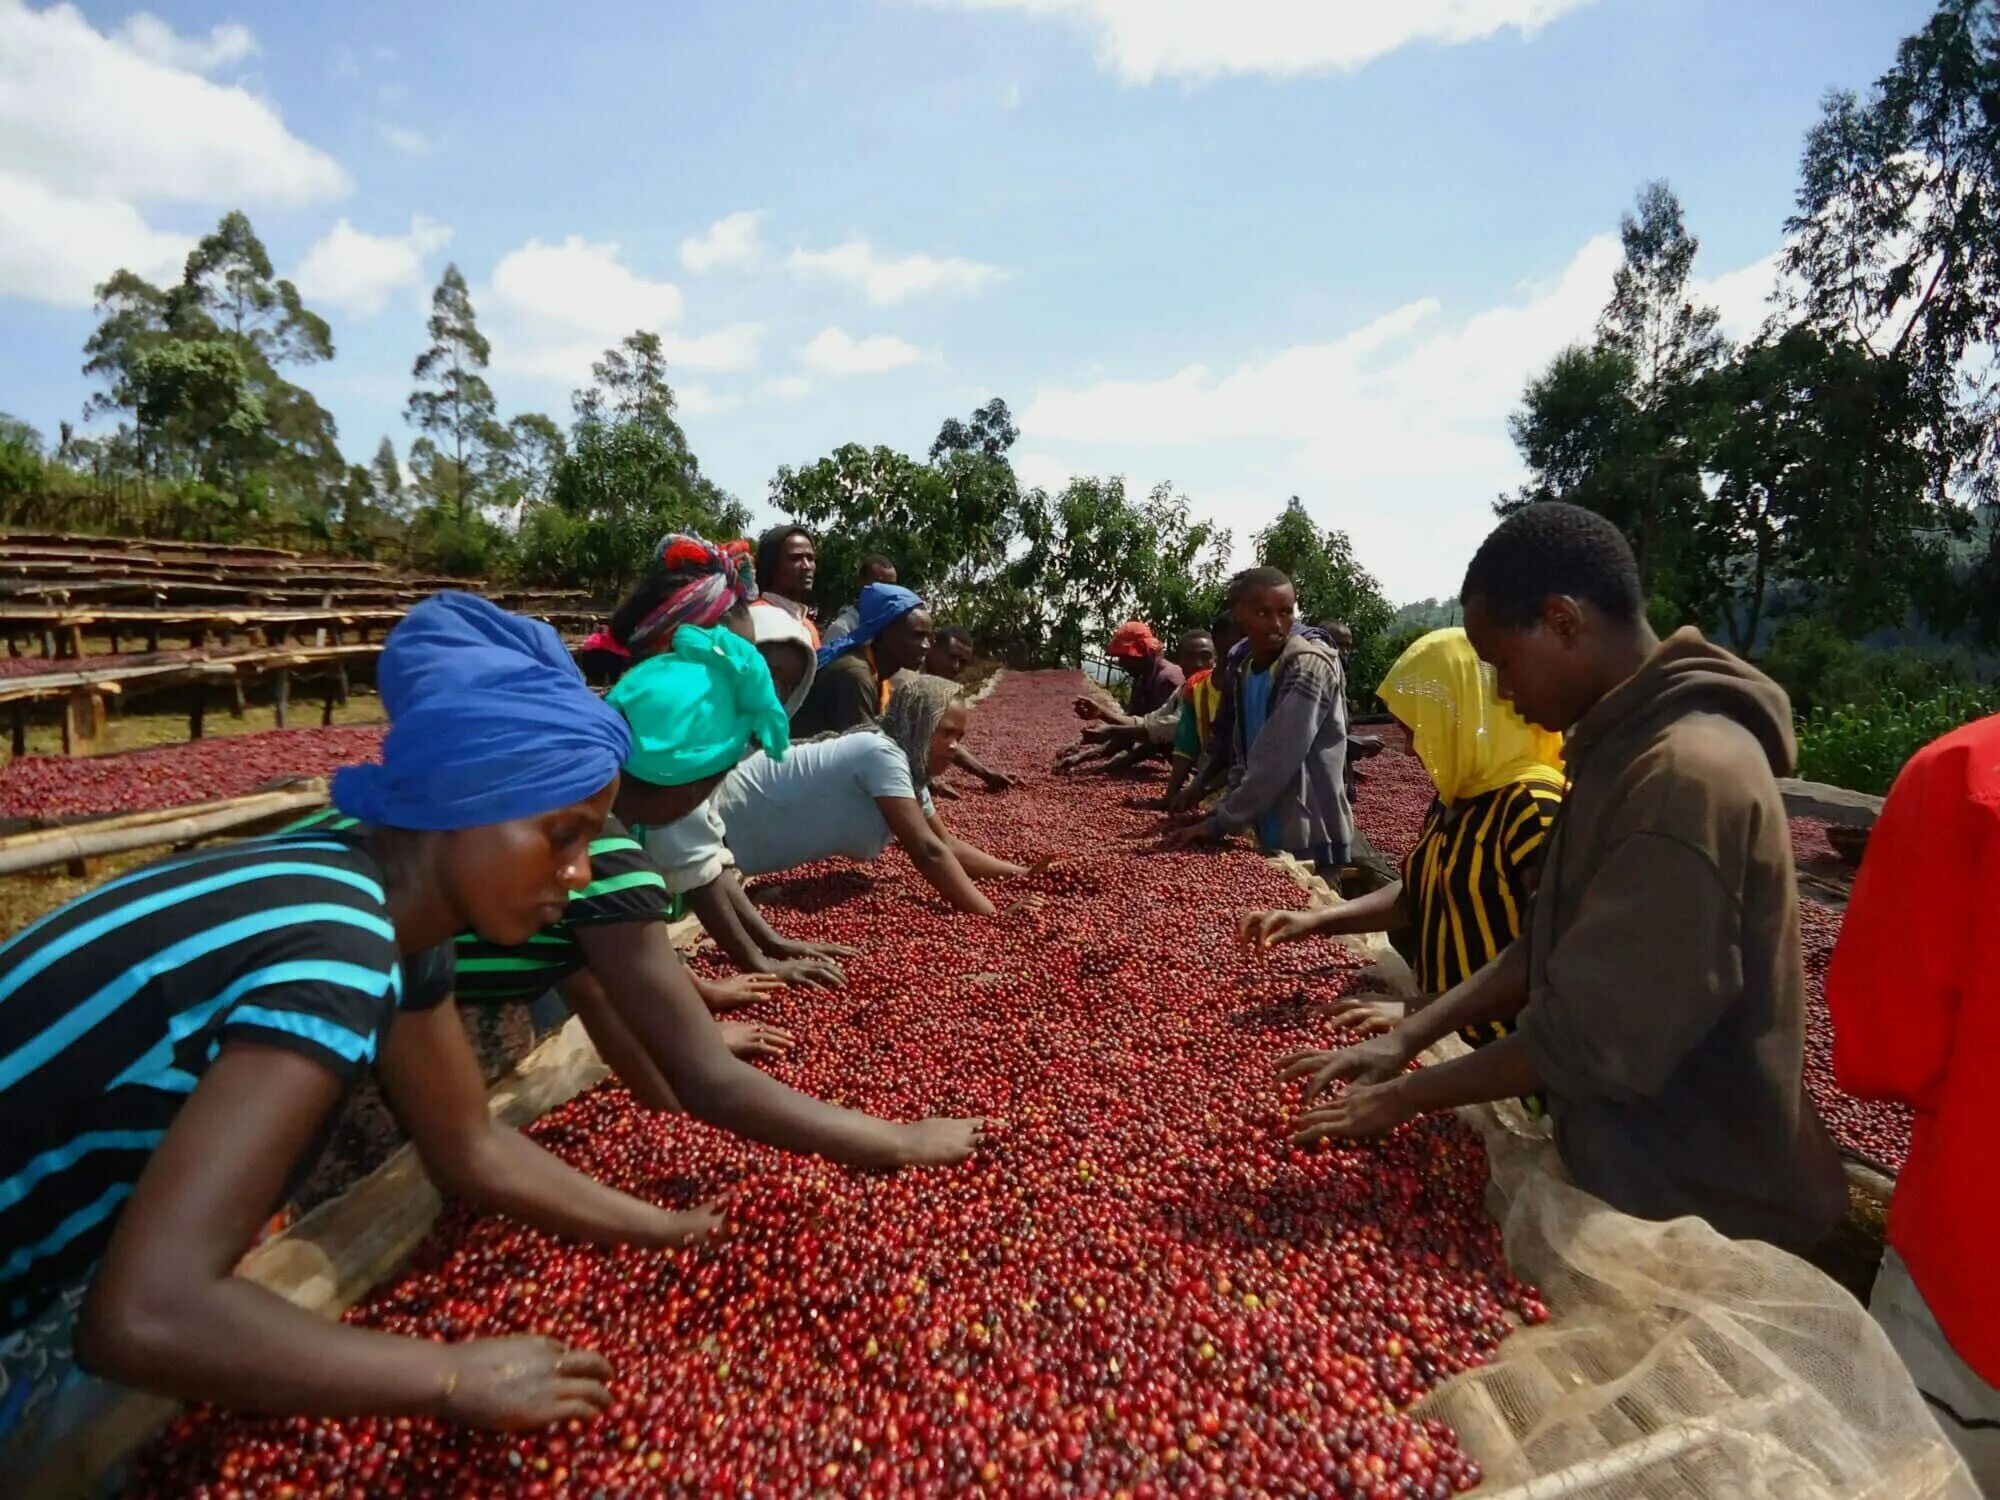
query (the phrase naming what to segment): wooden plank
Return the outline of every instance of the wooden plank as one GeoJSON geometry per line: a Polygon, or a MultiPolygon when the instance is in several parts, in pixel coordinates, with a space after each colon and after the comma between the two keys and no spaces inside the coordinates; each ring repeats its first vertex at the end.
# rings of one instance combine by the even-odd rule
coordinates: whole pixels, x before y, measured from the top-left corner
{"type": "Polygon", "coordinates": [[[316,779],[293,791],[262,793],[190,809],[167,809],[0,839],[0,875],[15,874],[142,849],[189,843],[228,833],[239,834],[256,825],[269,824],[314,810],[327,802],[326,782],[316,779]]]}
{"type": "Polygon", "coordinates": [[[67,756],[82,756],[92,754],[103,737],[106,725],[105,696],[102,690],[82,689],[66,695],[63,725],[63,753],[67,756]]]}

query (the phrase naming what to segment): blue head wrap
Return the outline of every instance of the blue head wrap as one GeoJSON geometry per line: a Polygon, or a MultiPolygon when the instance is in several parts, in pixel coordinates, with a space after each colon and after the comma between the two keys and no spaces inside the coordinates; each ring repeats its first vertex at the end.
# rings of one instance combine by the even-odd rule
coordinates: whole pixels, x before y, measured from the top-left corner
{"type": "Polygon", "coordinates": [[[343,768],[334,778],[331,797],[341,811],[366,823],[417,830],[456,830],[537,815],[590,798],[612,781],[631,745],[626,721],[588,688],[568,652],[550,626],[506,613],[484,599],[461,592],[442,592],[418,604],[390,633],[379,660],[377,682],[392,725],[383,743],[382,764],[343,768]]]}
{"type": "Polygon", "coordinates": [[[886,628],[902,617],[923,606],[923,600],[911,590],[894,584],[871,583],[862,589],[858,601],[858,622],[852,633],[822,646],[817,654],[817,664],[821,668],[850,651],[870,644],[886,628]]]}

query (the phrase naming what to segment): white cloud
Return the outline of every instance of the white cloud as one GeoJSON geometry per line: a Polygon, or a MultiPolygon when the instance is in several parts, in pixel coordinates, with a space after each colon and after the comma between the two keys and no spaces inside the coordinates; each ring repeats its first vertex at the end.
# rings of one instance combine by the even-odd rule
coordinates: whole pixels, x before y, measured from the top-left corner
{"type": "Polygon", "coordinates": [[[1008,11],[1030,17],[1061,20],[1083,31],[1094,41],[1099,63],[1129,84],[1148,84],[1163,78],[1206,79],[1225,74],[1258,73],[1285,76],[1356,69],[1412,43],[1457,44],[1483,40],[1509,28],[1526,36],[1591,0],[1314,0],[1235,0],[1226,6],[1210,0],[928,0],[932,4],[970,11],[1008,11]]]}
{"type": "Polygon", "coordinates": [[[179,36],[167,23],[144,11],[129,16],[116,33],[117,40],[141,55],[169,67],[205,74],[256,54],[260,49],[249,29],[239,24],[217,24],[205,37],[179,36]]]}
{"type": "MultiPolygon", "coordinates": [[[[1526,384],[1564,345],[1590,338],[1621,257],[1616,237],[1604,234],[1587,242],[1557,276],[1497,305],[1454,320],[1436,298],[1417,298],[1329,341],[1294,345],[1221,371],[1196,362],[1166,374],[1039,390],[1019,416],[1029,447],[1024,478],[1056,485],[1073,472],[1122,472],[1146,479],[1175,477],[1202,508],[1244,536],[1268,520],[1291,492],[1303,496],[1324,523],[1347,528],[1364,563],[1378,572],[1395,598],[1415,598],[1453,589],[1468,556],[1491,524],[1490,502],[1523,476],[1505,425],[1526,384]]],[[[1772,277],[1773,257],[1696,286],[1697,297],[1722,304],[1731,333],[1753,332],[1772,277]]]]}
{"type": "Polygon", "coordinates": [[[995,266],[957,257],[939,258],[918,254],[896,259],[882,259],[866,240],[855,239],[823,250],[793,249],[786,265],[796,273],[828,276],[860,287],[871,301],[882,306],[897,303],[914,296],[951,291],[974,292],[1002,278],[1005,273],[995,266]]]}
{"type": "Polygon", "coordinates": [[[235,205],[247,201],[297,205],[323,201],[349,192],[352,181],[336,161],[292,135],[270,103],[241,88],[220,85],[100,33],[68,4],[36,12],[16,0],[0,0],[0,135],[9,169],[63,186],[68,195],[235,205]]]}
{"type": "Polygon", "coordinates": [[[922,357],[918,349],[900,338],[888,335],[878,335],[857,340],[838,327],[830,327],[817,334],[801,351],[800,359],[810,370],[836,377],[884,373],[918,362],[922,357]]]}
{"type": "Polygon", "coordinates": [[[692,334],[678,328],[684,309],[683,295],[673,283],[641,276],[623,263],[619,245],[569,236],[558,245],[534,240],[504,256],[496,266],[481,311],[490,303],[495,367],[505,371],[572,383],[586,381],[592,364],[608,348],[639,328],[659,333],[668,365],[697,370],[734,371],[753,369],[760,355],[763,325],[739,322],[709,333],[692,334]]]}
{"type": "Polygon", "coordinates": [[[377,123],[377,133],[391,148],[405,155],[416,157],[429,156],[437,150],[437,144],[430,136],[418,130],[385,122],[377,123]]]}
{"type": "Polygon", "coordinates": [[[130,204],[110,199],[69,198],[24,175],[0,171],[0,296],[13,295],[67,307],[90,307],[96,284],[117,268],[126,267],[151,280],[178,279],[194,237],[153,230],[130,204]]]}
{"type": "Polygon", "coordinates": [[[806,377],[793,375],[773,379],[765,382],[762,387],[763,392],[777,400],[790,401],[802,399],[811,393],[812,384],[806,377]]]}
{"type": "Polygon", "coordinates": [[[200,74],[254,54],[256,41],[241,25],[219,25],[204,36],[182,36],[150,14],[134,14],[115,35],[102,33],[67,3],[36,11],[17,0],[0,0],[0,282],[0,295],[88,306],[92,287],[121,266],[155,277],[176,273],[191,240],[149,225],[142,206],[152,202],[252,208],[269,203],[294,206],[332,199],[350,190],[350,178],[336,161],[291,134],[272,105],[245,88],[218,84],[200,74]]]}
{"type": "Polygon", "coordinates": [[[420,217],[412,217],[408,233],[400,235],[375,235],[357,229],[344,217],[306,252],[293,278],[308,301],[328,304],[368,317],[380,311],[394,291],[423,282],[426,258],[442,250],[452,239],[451,227],[420,217]]]}
{"type": "Polygon", "coordinates": [[[701,383],[689,383],[675,387],[677,406],[683,414],[693,417],[718,416],[735,410],[740,404],[740,397],[733,394],[715,393],[701,383]]]}
{"type": "Polygon", "coordinates": [[[680,247],[680,259],[684,268],[693,274],[701,274],[714,269],[747,265],[758,259],[763,251],[760,229],[763,211],[746,210],[732,213],[716,221],[704,234],[684,239],[680,247]]]}
{"type": "Polygon", "coordinates": [[[670,364],[711,371],[743,371],[753,369],[758,361],[764,329],[762,324],[737,323],[708,334],[694,335],[666,332],[662,334],[663,350],[670,364]]]}

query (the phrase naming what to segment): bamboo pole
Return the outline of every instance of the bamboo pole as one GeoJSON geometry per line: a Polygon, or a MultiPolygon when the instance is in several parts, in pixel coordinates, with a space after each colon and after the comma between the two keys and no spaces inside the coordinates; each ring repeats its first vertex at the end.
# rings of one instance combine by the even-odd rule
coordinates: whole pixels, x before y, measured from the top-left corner
{"type": "Polygon", "coordinates": [[[104,820],[80,827],[45,830],[0,840],[0,875],[12,874],[139,849],[191,842],[324,806],[327,796],[325,783],[315,779],[297,790],[260,794],[210,805],[203,810],[167,809],[104,820]]]}

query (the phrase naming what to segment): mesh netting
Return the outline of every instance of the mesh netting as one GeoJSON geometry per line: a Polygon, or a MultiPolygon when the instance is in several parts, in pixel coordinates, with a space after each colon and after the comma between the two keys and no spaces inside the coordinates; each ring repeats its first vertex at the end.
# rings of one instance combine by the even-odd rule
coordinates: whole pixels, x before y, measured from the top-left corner
{"type": "Polygon", "coordinates": [[[1485,1136],[1493,1176],[1492,1207],[1503,1227],[1509,1268],[1542,1288],[1552,1319],[1507,1338],[1492,1364],[1449,1381],[1418,1405],[1414,1414],[1447,1420],[1486,1473],[1480,1496],[1590,1500],[1739,1500],[1980,1500],[1971,1476],[1938,1428],[1886,1337],[1852,1296],[1805,1262],[1764,1244],[1728,1240],[1697,1219],[1652,1224],[1615,1211],[1567,1181],[1552,1142],[1511,1105],[1465,1112],[1485,1136]]]}
{"type": "MultiPolygon", "coordinates": [[[[1444,1420],[1484,1471],[1479,1500],[1981,1500],[1980,1489],[1938,1426],[1886,1336],[1849,1292],[1804,1261],[1763,1243],[1728,1240],[1698,1219],[1646,1222],[1616,1211],[1570,1182],[1546,1125],[1511,1102],[1459,1111],[1484,1136],[1490,1167],[1489,1206],[1504,1232],[1507,1267],[1541,1291],[1551,1319],[1509,1335],[1487,1365],[1452,1378],[1410,1409],[1410,1416],[1444,1420]]],[[[1375,962],[1364,974],[1392,993],[1414,993],[1412,974],[1383,938],[1346,939],[1375,962]]],[[[1278,858],[1319,903],[1338,899],[1300,865],[1278,858]]],[[[1438,1062],[1469,1050],[1453,1036],[1425,1056],[1438,1062]]]]}

